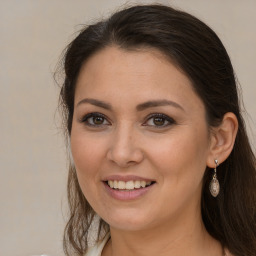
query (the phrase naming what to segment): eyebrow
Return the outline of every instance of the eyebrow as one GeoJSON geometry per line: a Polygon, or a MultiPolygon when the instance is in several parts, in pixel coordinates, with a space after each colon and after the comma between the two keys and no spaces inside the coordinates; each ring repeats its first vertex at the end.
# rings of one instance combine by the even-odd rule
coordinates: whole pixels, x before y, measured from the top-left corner
{"type": "Polygon", "coordinates": [[[107,103],[100,100],[88,98],[86,98],[78,102],[77,107],[82,104],[87,103],[100,107],[105,109],[110,110],[112,109],[111,105],[107,103]]]}
{"type": "Polygon", "coordinates": [[[164,100],[156,100],[148,101],[144,103],[137,105],[136,109],[139,111],[142,111],[148,108],[163,106],[172,106],[176,108],[178,108],[184,111],[185,111],[182,107],[182,106],[177,103],[173,101],[162,99],[164,100]]]}
{"type": "MultiPolygon", "coordinates": [[[[181,105],[173,101],[172,101],[164,99],[162,100],[154,100],[148,101],[144,103],[137,105],[136,108],[137,111],[142,111],[148,108],[163,106],[172,106],[176,108],[178,108],[184,111],[184,110],[181,105]]],[[[85,98],[77,103],[77,107],[82,104],[88,103],[94,105],[108,110],[112,110],[112,108],[110,104],[100,100],[88,98],[85,98]]]]}

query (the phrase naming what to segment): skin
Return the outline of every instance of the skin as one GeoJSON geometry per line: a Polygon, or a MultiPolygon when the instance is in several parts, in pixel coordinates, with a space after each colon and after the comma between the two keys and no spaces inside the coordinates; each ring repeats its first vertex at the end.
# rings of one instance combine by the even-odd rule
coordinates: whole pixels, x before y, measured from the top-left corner
{"type": "Polygon", "coordinates": [[[162,255],[210,255],[218,256],[222,255],[222,247],[206,231],[202,221],[200,206],[202,181],[206,166],[214,167],[214,159],[218,158],[219,162],[224,161],[232,149],[234,141],[236,129],[235,117],[229,114],[224,118],[223,125],[215,129],[214,133],[210,132],[207,124],[204,104],[194,91],[190,80],[158,51],[153,49],[130,51],[123,50],[116,47],[108,47],[95,54],[83,65],[78,78],[75,94],[74,113],[71,135],[71,148],[80,186],[86,198],[96,212],[110,225],[111,239],[104,248],[103,255],[162,255]],[[110,175],[136,175],[156,182],[144,195],[134,200],[123,201],[112,198],[106,191],[103,181],[110,175]],[[170,105],[165,104],[138,109],[138,106],[146,102],[162,100],[174,102],[170,105]],[[168,117],[158,119],[149,115],[159,113],[168,117]],[[98,119],[86,115],[96,112],[101,114],[98,119]],[[103,102],[103,105],[95,104],[95,100],[103,102]]]}

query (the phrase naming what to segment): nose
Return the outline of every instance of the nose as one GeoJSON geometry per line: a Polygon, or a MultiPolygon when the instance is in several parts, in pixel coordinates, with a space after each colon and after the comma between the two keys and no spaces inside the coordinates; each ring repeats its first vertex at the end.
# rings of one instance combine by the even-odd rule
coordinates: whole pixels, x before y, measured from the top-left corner
{"type": "Polygon", "coordinates": [[[116,130],[111,138],[111,142],[109,148],[108,147],[107,158],[108,160],[123,168],[138,164],[142,161],[144,157],[140,142],[139,134],[136,134],[136,130],[135,132],[132,128],[125,127],[121,128],[121,127],[117,129],[116,130]]]}

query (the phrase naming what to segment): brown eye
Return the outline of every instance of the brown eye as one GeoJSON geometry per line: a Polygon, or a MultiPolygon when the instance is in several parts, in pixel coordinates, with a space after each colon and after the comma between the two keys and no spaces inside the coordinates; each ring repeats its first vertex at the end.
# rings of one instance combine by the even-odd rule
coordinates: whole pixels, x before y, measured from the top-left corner
{"type": "Polygon", "coordinates": [[[93,124],[98,125],[100,125],[104,123],[104,118],[102,117],[97,116],[99,117],[93,117],[93,124]]]}
{"type": "Polygon", "coordinates": [[[99,113],[90,113],[84,117],[84,118],[80,121],[86,124],[87,126],[102,127],[100,126],[110,125],[109,121],[107,119],[103,114],[99,113]]]}
{"type": "Polygon", "coordinates": [[[164,118],[160,117],[156,117],[153,119],[153,123],[157,126],[163,126],[164,125],[166,120],[164,118]]]}
{"type": "Polygon", "coordinates": [[[143,126],[147,126],[159,128],[164,128],[171,125],[175,124],[175,121],[170,117],[164,114],[158,113],[154,114],[152,114],[148,117],[147,121],[143,124],[143,126]]]}

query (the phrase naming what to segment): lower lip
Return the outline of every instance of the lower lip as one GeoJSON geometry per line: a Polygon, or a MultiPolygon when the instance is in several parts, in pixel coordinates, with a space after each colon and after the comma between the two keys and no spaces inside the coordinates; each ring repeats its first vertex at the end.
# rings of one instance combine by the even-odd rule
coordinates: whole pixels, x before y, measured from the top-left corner
{"type": "Polygon", "coordinates": [[[103,183],[105,188],[108,194],[115,199],[120,200],[126,201],[133,200],[137,199],[141,197],[151,190],[154,187],[155,183],[149,186],[148,187],[131,190],[119,190],[110,188],[104,181],[103,183]]]}

